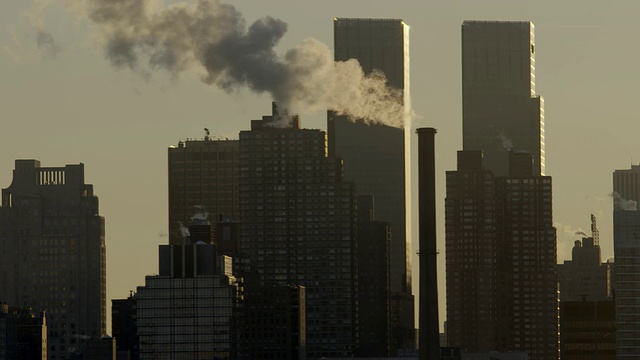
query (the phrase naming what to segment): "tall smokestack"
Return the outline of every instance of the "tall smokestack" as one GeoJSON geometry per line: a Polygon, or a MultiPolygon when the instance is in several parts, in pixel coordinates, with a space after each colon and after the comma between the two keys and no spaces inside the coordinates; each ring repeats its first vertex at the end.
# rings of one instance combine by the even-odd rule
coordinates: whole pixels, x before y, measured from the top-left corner
{"type": "Polygon", "coordinates": [[[419,250],[420,292],[419,307],[419,360],[438,360],[440,355],[438,306],[436,232],[435,165],[435,140],[436,128],[420,128],[416,130],[419,142],[419,250]]]}

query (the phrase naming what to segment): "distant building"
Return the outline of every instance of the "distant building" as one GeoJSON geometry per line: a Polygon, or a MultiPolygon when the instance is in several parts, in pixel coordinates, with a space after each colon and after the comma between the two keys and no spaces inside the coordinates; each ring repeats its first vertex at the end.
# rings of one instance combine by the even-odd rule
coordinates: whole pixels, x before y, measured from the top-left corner
{"type": "Polygon", "coordinates": [[[552,200],[551,177],[535,175],[535,163],[529,154],[510,152],[509,157],[509,176],[496,177],[483,166],[482,151],[460,151],[458,155],[458,171],[447,171],[447,193],[445,203],[447,302],[447,340],[449,346],[460,347],[463,353],[476,353],[494,351],[527,353],[532,360],[549,360],[558,358],[558,308],[556,274],[556,235],[552,219],[552,200]]]}
{"type": "Polygon", "coordinates": [[[169,244],[181,245],[183,239],[181,227],[188,227],[194,214],[207,212],[211,223],[217,223],[221,218],[239,219],[239,185],[238,181],[239,163],[239,140],[212,140],[208,134],[203,140],[188,140],[168,149],[169,217],[169,244]]]}
{"type": "Polygon", "coordinates": [[[93,192],[93,186],[84,182],[84,164],[42,168],[38,160],[16,160],[12,184],[2,191],[2,206],[0,210],[0,293],[4,301],[19,307],[32,308],[38,312],[47,310],[48,359],[64,359],[70,354],[81,352],[87,338],[100,338],[106,331],[106,260],[104,218],[99,214],[98,199],[93,192]]]}
{"type": "Polygon", "coordinates": [[[129,297],[125,299],[112,299],[112,334],[116,341],[116,348],[119,356],[124,356],[129,360],[139,360],[139,342],[137,333],[136,296],[132,291],[129,297]]]}
{"type": "Polygon", "coordinates": [[[508,155],[510,150],[528,152],[533,158],[533,175],[545,175],[545,161],[544,102],[543,98],[535,94],[535,35],[533,22],[525,21],[464,21],[462,25],[462,46],[463,150],[483,150],[485,168],[497,176],[508,176],[508,155]]]}
{"type": "Polygon", "coordinates": [[[614,224],[615,282],[615,297],[616,335],[617,359],[635,359],[640,358],[640,343],[637,335],[640,331],[640,304],[637,300],[640,296],[640,211],[634,210],[626,211],[617,209],[614,213],[614,224]]]}
{"type": "Polygon", "coordinates": [[[358,346],[357,289],[356,201],[353,184],[343,181],[342,162],[338,159],[327,156],[326,134],[320,130],[300,129],[298,117],[279,113],[274,105],[273,114],[251,122],[251,130],[240,132],[240,251],[251,257],[251,268],[257,271],[266,285],[281,285],[296,284],[306,287],[306,314],[307,356],[313,358],[343,356],[351,356],[358,346]]]}
{"type": "Polygon", "coordinates": [[[561,360],[580,360],[584,359],[599,360],[616,360],[616,325],[615,307],[613,299],[599,301],[560,301],[560,313],[561,323],[560,327],[561,341],[561,360]]]}
{"type": "Polygon", "coordinates": [[[596,219],[594,215],[591,215],[591,225],[592,237],[583,237],[582,240],[576,240],[572,252],[572,259],[563,261],[565,263],[557,265],[558,273],[558,281],[560,289],[560,301],[602,301],[611,299],[612,292],[610,277],[613,263],[601,263],[601,252],[599,244],[599,233],[596,226],[596,219]]]}
{"type": "Polygon", "coordinates": [[[6,304],[2,303],[0,306],[0,359],[5,360],[47,360],[47,331],[46,316],[43,311],[38,317],[29,309],[23,309],[11,308],[6,304]]]}
{"type": "Polygon", "coordinates": [[[415,349],[414,298],[412,293],[411,260],[412,253],[411,196],[411,172],[410,149],[411,130],[409,113],[411,97],[410,87],[409,27],[402,19],[335,18],[334,23],[334,52],[336,61],[357,60],[366,75],[378,70],[385,75],[388,85],[401,91],[407,111],[404,115],[405,125],[401,129],[379,124],[365,124],[366,119],[354,121],[329,111],[327,128],[329,156],[344,159],[344,179],[355,183],[357,195],[373,195],[377,208],[376,220],[388,222],[393,235],[390,246],[390,281],[393,303],[393,348],[415,349]]]}
{"type": "Polygon", "coordinates": [[[188,245],[160,245],[159,250],[159,275],[147,276],[143,287],[138,287],[136,297],[137,323],[140,359],[169,358],[177,360],[208,359],[233,359],[235,352],[234,325],[233,315],[239,298],[238,284],[231,273],[231,258],[224,256],[217,256],[215,246],[200,239],[192,239],[188,245]]]}

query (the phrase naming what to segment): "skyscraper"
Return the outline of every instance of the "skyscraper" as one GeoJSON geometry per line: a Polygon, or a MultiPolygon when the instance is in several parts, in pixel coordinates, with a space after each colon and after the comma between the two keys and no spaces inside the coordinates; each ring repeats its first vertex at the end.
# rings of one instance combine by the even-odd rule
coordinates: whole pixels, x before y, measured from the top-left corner
{"type": "Polygon", "coordinates": [[[50,359],[64,359],[71,353],[82,352],[86,338],[100,338],[106,331],[106,262],[104,220],[99,214],[98,199],[93,193],[93,186],[84,182],[84,164],[42,168],[38,160],[16,160],[12,184],[2,191],[2,206],[0,210],[0,294],[6,302],[21,307],[47,312],[48,342],[48,355],[50,359]]]}
{"type": "MultiPolygon", "coordinates": [[[[373,195],[376,205],[376,219],[390,223],[391,231],[390,262],[390,281],[395,310],[401,323],[392,326],[404,328],[407,340],[413,339],[414,315],[411,281],[411,235],[410,156],[410,122],[407,114],[404,128],[395,128],[383,125],[368,125],[361,121],[352,121],[329,111],[328,122],[329,156],[343,158],[345,179],[355,183],[358,195],[373,195]]],[[[409,27],[400,19],[334,19],[334,45],[336,62],[357,59],[367,75],[375,70],[380,71],[386,76],[387,84],[403,92],[406,112],[410,109],[409,46],[409,27]]],[[[399,346],[410,347],[410,342],[399,346]]]]}
{"type": "Polygon", "coordinates": [[[447,341],[449,345],[459,347],[464,351],[472,351],[476,352],[496,350],[497,322],[497,256],[495,194],[496,179],[491,172],[483,168],[481,151],[459,151],[457,170],[446,172],[445,226],[446,232],[446,267],[447,341]]]}
{"type": "Polygon", "coordinates": [[[614,283],[615,291],[616,342],[616,359],[637,359],[640,355],[640,342],[637,335],[640,331],[640,304],[637,300],[640,295],[640,236],[640,211],[634,210],[613,210],[615,269],[615,279],[614,283]]]}
{"type": "Polygon", "coordinates": [[[483,150],[485,167],[497,176],[505,176],[508,172],[508,156],[509,150],[529,152],[534,158],[534,174],[545,175],[545,163],[544,102],[542,97],[535,95],[535,41],[534,26],[531,22],[465,21],[462,25],[462,73],[463,107],[463,150],[483,150]]]}
{"type": "Polygon", "coordinates": [[[169,147],[168,152],[169,219],[169,244],[182,244],[181,224],[186,228],[191,222],[191,217],[197,213],[207,212],[212,223],[218,223],[220,216],[237,220],[239,215],[239,202],[238,165],[239,161],[238,140],[212,140],[208,134],[201,140],[188,140],[184,142],[179,142],[177,147],[169,147]]]}
{"type": "Polygon", "coordinates": [[[251,257],[251,269],[261,273],[264,283],[279,285],[294,284],[306,287],[306,315],[307,353],[310,358],[351,356],[358,345],[357,332],[357,283],[356,202],[353,184],[343,181],[342,163],[339,159],[327,157],[326,134],[320,130],[300,129],[298,117],[279,116],[274,105],[273,114],[251,122],[251,130],[240,132],[240,251],[251,257]]]}
{"type": "Polygon", "coordinates": [[[447,171],[446,224],[447,336],[449,345],[461,347],[464,352],[507,351],[524,351],[533,360],[558,359],[558,311],[556,277],[556,235],[552,220],[552,201],[551,178],[533,174],[535,164],[530,154],[509,152],[509,176],[497,177],[483,167],[481,151],[463,151],[458,153],[458,171],[447,171]]]}

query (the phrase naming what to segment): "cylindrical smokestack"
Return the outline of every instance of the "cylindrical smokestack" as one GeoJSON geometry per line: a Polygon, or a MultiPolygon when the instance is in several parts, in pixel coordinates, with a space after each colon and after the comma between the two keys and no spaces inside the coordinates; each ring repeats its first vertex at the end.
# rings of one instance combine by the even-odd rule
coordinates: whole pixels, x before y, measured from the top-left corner
{"type": "Polygon", "coordinates": [[[436,222],[435,173],[435,140],[436,128],[420,128],[416,130],[418,135],[419,145],[419,256],[420,285],[419,314],[419,360],[440,360],[440,355],[438,306],[437,271],[436,222]]]}

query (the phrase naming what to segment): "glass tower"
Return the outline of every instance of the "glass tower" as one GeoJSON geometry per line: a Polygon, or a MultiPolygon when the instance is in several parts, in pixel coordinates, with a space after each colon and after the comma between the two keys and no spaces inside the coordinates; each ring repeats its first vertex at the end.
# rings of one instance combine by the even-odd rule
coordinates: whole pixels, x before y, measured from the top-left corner
{"type": "Polygon", "coordinates": [[[510,150],[530,153],[534,158],[534,174],[545,175],[544,112],[544,102],[542,97],[535,95],[535,42],[534,25],[530,22],[465,21],[462,25],[462,78],[463,100],[463,150],[483,150],[485,167],[497,176],[504,176],[508,174],[508,155],[510,150]]]}
{"type": "Polygon", "coordinates": [[[334,23],[335,61],[358,60],[365,74],[378,70],[385,74],[388,85],[403,91],[405,110],[405,125],[402,129],[381,125],[368,125],[361,121],[354,121],[328,112],[329,155],[344,159],[344,175],[346,180],[355,183],[357,195],[372,195],[375,206],[375,220],[388,222],[391,227],[390,266],[391,310],[395,319],[395,347],[412,347],[414,321],[413,300],[411,284],[411,221],[410,166],[410,131],[409,26],[400,19],[377,19],[335,18],[334,23]]]}

